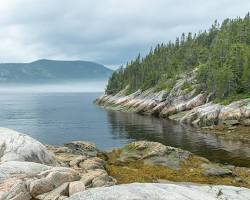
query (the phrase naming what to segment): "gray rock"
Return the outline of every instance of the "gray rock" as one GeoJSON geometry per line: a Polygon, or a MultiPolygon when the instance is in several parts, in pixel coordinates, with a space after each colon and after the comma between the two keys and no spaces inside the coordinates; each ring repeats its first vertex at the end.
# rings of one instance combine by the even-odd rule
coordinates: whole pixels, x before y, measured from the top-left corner
{"type": "Polygon", "coordinates": [[[42,194],[37,196],[36,197],[37,200],[57,200],[62,196],[68,196],[69,194],[69,183],[65,183],[55,189],[47,193],[42,194]]]}
{"type": "Polygon", "coordinates": [[[229,186],[212,186],[206,185],[174,184],[166,184],[148,183],[144,184],[134,183],[133,184],[119,185],[108,187],[90,189],[84,192],[78,193],[67,199],[68,200],[116,200],[120,199],[125,200],[250,200],[250,190],[246,188],[240,188],[229,186]]]}
{"type": "Polygon", "coordinates": [[[86,170],[102,169],[104,169],[104,165],[105,163],[102,159],[95,157],[93,158],[92,158],[82,161],[84,162],[79,163],[79,167],[80,167],[86,170]]]}
{"type": "Polygon", "coordinates": [[[64,200],[69,197],[67,196],[61,196],[56,200],[64,200]]]}
{"type": "Polygon", "coordinates": [[[79,156],[75,158],[69,162],[69,165],[72,167],[79,167],[79,163],[84,162],[86,160],[86,156],[79,156]]]}
{"type": "Polygon", "coordinates": [[[96,170],[92,170],[88,171],[88,173],[82,175],[81,179],[80,181],[88,188],[93,187],[108,186],[116,184],[116,180],[108,175],[106,171],[103,169],[94,169],[96,170]]]}
{"type": "MultiPolygon", "coordinates": [[[[70,167],[77,171],[81,177],[81,181],[86,187],[87,188],[93,187],[114,185],[116,182],[116,180],[110,177],[107,173],[105,169],[105,165],[106,163],[105,159],[107,155],[101,152],[99,152],[93,145],[83,141],[82,142],[78,141],[73,143],[82,144],[77,147],[78,149],[76,150],[78,151],[73,150],[68,151],[69,147],[65,147],[67,150],[62,149],[59,147],[52,146],[48,146],[48,147],[51,151],[55,153],[55,157],[58,162],[60,165],[70,167]],[[97,157],[93,157],[92,154],[90,156],[89,154],[85,147],[83,149],[81,145],[85,146],[90,145],[93,150],[92,152],[98,151],[98,156],[99,155],[104,158],[104,159],[99,158],[97,157]],[[85,155],[79,155],[80,150],[83,154],[85,155]],[[75,151],[76,153],[77,154],[72,153],[75,151]]],[[[76,149],[73,145],[71,147],[72,149],[76,149]]]]}
{"type": "Polygon", "coordinates": [[[109,185],[106,183],[112,182],[112,180],[110,176],[107,175],[109,174],[105,173],[101,175],[96,177],[92,180],[92,187],[100,187],[109,185]]]}
{"type": "Polygon", "coordinates": [[[73,141],[69,143],[67,143],[64,145],[73,151],[71,152],[75,154],[84,155],[90,157],[95,157],[97,155],[98,151],[95,145],[95,144],[89,142],[83,141],[73,141]]]}
{"type": "Polygon", "coordinates": [[[80,177],[78,173],[74,170],[69,168],[57,167],[58,168],[53,168],[50,170],[43,172],[44,173],[38,175],[39,178],[39,176],[42,178],[31,181],[29,187],[31,196],[34,197],[35,197],[41,194],[49,192],[53,190],[58,187],[64,183],[80,180],[80,177]]]}
{"type": "Polygon", "coordinates": [[[223,123],[229,126],[235,125],[239,125],[241,123],[237,120],[227,120],[223,121],[223,123]]]}
{"type": "Polygon", "coordinates": [[[210,164],[205,163],[200,166],[204,169],[203,174],[203,175],[208,176],[218,176],[222,177],[227,176],[232,176],[233,174],[233,172],[229,169],[224,166],[220,166],[219,164],[214,164],[210,163],[210,164]]]}
{"type": "Polygon", "coordinates": [[[85,190],[85,186],[83,182],[79,181],[74,181],[76,182],[71,182],[69,185],[69,196],[71,196],[76,193],[81,192],[85,190]]]}
{"type": "Polygon", "coordinates": [[[0,200],[30,200],[32,198],[31,195],[30,195],[26,185],[24,182],[19,182],[17,183],[13,186],[9,192],[4,195],[3,196],[0,200]]]}
{"type": "Polygon", "coordinates": [[[39,142],[28,136],[10,129],[4,128],[0,128],[0,162],[13,161],[23,161],[34,162],[49,165],[55,165],[56,163],[53,157],[53,154],[48,151],[47,150],[45,146],[39,142]]]}
{"type": "Polygon", "coordinates": [[[250,126],[250,119],[243,119],[241,122],[242,125],[246,126],[250,126]]]}

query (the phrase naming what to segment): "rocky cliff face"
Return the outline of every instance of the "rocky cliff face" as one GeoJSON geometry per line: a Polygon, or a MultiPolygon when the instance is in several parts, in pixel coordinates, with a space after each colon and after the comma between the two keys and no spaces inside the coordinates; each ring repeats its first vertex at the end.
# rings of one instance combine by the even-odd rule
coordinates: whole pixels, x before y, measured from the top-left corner
{"type": "Polygon", "coordinates": [[[197,92],[193,74],[183,75],[176,83],[170,91],[166,91],[154,92],[153,88],[142,92],[141,90],[129,95],[125,95],[125,91],[122,91],[115,95],[109,95],[105,94],[97,99],[96,103],[107,108],[121,111],[132,112],[148,115],[153,115],[174,120],[182,123],[193,124],[191,125],[202,127],[207,126],[224,124],[231,125],[241,124],[245,126],[250,126],[250,99],[246,99],[232,103],[225,106],[220,104],[212,103],[211,98],[212,94],[201,93],[197,92]]]}

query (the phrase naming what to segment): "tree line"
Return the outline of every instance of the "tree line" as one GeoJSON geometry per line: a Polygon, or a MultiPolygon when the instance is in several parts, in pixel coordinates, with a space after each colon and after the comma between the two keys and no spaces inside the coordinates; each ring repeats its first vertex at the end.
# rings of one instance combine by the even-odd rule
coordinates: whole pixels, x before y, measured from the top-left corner
{"type": "Polygon", "coordinates": [[[241,96],[248,96],[250,93],[250,16],[249,12],[244,18],[226,19],[220,25],[216,20],[209,30],[194,34],[190,33],[181,35],[181,37],[177,37],[175,41],[171,41],[166,44],[159,44],[144,57],[141,57],[140,54],[133,60],[115,71],[109,80],[106,90],[107,94],[115,94],[125,88],[128,94],[140,89],[145,90],[153,87],[156,91],[163,90],[170,90],[178,79],[181,74],[197,69],[196,80],[200,90],[213,93],[215,98],[220,99],[241,96]]]}

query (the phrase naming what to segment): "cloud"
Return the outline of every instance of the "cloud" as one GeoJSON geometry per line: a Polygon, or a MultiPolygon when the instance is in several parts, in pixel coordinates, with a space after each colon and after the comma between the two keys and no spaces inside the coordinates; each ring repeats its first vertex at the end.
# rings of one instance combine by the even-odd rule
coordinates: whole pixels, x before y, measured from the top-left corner
{"type": "Polygon", "coordinates": [[[93,0],[52,0],[0,0],[0,62],[10,62],[30,61],[41,58],[72,60],[78,59],[96,61],[111,66],[116,66],[125,62],[136,56],[139,52],[144,53],[148,51],[150,47],[162,42],[167,42],[173,40],[183,32],[198,32],[196,31],[207,29],[216,18],[221,22],[224,18],[231,17],[243,16],[250,10],[250,0],[244,0],[239,1],[235,0],[212,0],[208,1],[202,0],[128,0],[124,1],[114,0],[107,0],[103,1],[93,0]]]}

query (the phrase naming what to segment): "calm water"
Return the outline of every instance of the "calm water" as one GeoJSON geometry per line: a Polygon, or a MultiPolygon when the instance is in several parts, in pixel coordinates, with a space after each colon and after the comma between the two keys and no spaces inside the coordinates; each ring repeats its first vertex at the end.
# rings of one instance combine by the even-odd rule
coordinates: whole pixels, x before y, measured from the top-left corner
{"type": "Polygon", "coordinates": [[[82,140],[91,141],[97,144],[100,149],[107,150],[115,147],[119,147],[131,141],[138,140],[146,140],[157,141],[170,146],[179,147],[216,161],[250,167],[250,145],[226,140],[220,139],[213,134],[204,134],[188,126],[181,125],[167,120],[133,114],[110,111],[104,110],[91,102],[101,93],[37,93],[33,94],[29,93],[0,93],[0,126],[14,129],[30,135],[43,143],[54,144],[60,145],[73,140],[82,140]]]}

